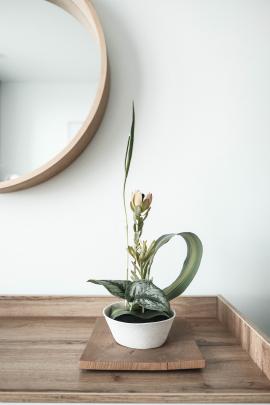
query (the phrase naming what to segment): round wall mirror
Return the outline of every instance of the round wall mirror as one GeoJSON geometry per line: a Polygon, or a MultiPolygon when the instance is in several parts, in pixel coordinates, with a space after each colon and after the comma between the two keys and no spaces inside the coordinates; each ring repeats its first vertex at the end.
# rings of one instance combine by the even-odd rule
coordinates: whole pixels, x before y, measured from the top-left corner
{"type": "Polygon", "coordinates": [[[97,129],[105,109],[108,93],[107,53],[103,32],[93,6],[89,0],[0,0],[0,192],[14,191],[35,185],[55,175],[73,161],[86,146],[97,129]]]}

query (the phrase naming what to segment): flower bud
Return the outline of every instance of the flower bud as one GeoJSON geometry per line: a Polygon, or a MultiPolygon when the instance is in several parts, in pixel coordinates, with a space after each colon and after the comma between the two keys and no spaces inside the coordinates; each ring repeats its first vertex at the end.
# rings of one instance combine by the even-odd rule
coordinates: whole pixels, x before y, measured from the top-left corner
{"type": "Polygon", "coordinates": [[[150,193],[149,192],[143,200],[142,207],[142,211],[144,211],[150,208],[152,201],[152,194],[150,193]]]}
{"type": "Polygon", "coordinates": [[[137,191],[133,194],[132,201],[135,208],[141,206],[143,201],[143,196],[141,192],[139,191],[137,191]]]}

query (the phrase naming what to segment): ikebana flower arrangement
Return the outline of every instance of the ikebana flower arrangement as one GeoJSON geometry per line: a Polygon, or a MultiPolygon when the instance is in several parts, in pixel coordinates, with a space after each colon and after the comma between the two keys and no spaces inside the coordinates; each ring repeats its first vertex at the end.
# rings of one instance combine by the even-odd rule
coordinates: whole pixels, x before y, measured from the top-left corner
{"type": "Polygon", "coordinates": [[[152,206],[152,193],[144,194],[139,191],[133,193],[129,204],[133,220],[133,242],[129,244],[129,233],[126,197],[126,185],[133,152],[135,125],[135,114],[133,105],[132,123],[127,145],[125,159],[125,172],[123,190],[123,196],[126,224],[127,254],[127,266],[125,280],[98,280],[90,279],[89,282],[104,286],[111,294],[122,299],[122,301],[108,306],[103,312],[115,340],[124,346],[141,349],[160,347],[166,340],[175,316],[175,312],[171,307],[170,302],[184,292],[195,276],[199,267],[202,255],[202,244],[200,240],[194,233],[188,232],[165,234],[150,242],[143,239],[143,228],[152,206]],[[174,282],[164,289],[162,289],[155,285],[152,270],[153,263],[158,250],[176,236],[183,237],[187,245],[187,255],[180,273],[174,282]]]}

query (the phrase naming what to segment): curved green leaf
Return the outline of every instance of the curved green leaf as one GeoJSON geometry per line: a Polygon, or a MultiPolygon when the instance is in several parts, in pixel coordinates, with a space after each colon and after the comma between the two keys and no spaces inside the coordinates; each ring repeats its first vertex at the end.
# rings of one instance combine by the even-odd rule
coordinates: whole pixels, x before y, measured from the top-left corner
{"type": "Polygon", "coordinates": [[[182,294],[189,285],[195,276],[198,270],[201,261],[203,249],[202,244],[198,236],[193,233],[189,232],[166,234],[157,239],[153,255],[152,254],[151,259],[150,266],[151,266],[155,256],[160,247],[161,247],[168,242],[175,236],[179,236],[183,237],[187,245],[187,255],[185,260],[181,271],[179,275],[174,282],[167,287],[163,290],[166,297],[168,301],[173,299],[182,294]]]}
{"type": "Polygon", "coordinates": [[[103,286],[113,295],[121,298],[125,298],[125,296],[127,288],[131,282],[132,281],[124,280],[95,280],[91,279],[87,281],[89,282],[103,286]]]}

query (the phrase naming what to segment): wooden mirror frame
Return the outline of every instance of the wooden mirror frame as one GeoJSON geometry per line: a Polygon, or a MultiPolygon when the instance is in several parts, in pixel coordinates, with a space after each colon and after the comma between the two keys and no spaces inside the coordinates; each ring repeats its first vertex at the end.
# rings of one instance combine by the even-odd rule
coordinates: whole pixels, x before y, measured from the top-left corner
{"type": "Polygon", "coordinates": [[[108,67],[106,43],[101,25],[95,10],[90,0],[46,0],[62,8],[76,18],[91,34],[96,36],[100,48],[101,68],[99,83],[97,92],[93,103],[87,117],[79,131],[63,150],[45,164],[30,172],[15,179],[0,182],[0,193],[15,191],[31,187],[47,180],[57,174],[64,169],[78,157],[80,153],[84,150],[97,130],[105,111],[109,92],[109,84],[108,67]]]}

